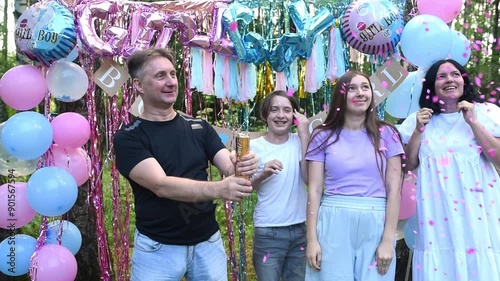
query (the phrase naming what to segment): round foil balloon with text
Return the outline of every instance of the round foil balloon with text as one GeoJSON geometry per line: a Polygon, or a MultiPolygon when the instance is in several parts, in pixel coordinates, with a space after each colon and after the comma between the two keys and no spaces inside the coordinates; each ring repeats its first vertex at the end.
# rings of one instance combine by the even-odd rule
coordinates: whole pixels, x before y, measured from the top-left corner
{"type": "Polygon", "coordinates": [[[67,57],[76,45],[77,41],[77,33],[73,15],[67,8],[55,1],[49,1],[47,2],[37,2],[26,10],[19,18],[16,23],[15,32],[15,41],[18,52],[24,54],[33,60],[48,66],[55,61],[67,57]]]}
{"type": "Polygon", "coordinates": [[[341,26],[343,35],[350,46],[361,52],[368,54],[375,54],[382,55],[394,53],[395,47],[398,43],[400,39],[404,24],[403,15],[395,4],[387,0],[360,0],[352,3],[347,9],[342,18],[341,26]]]}

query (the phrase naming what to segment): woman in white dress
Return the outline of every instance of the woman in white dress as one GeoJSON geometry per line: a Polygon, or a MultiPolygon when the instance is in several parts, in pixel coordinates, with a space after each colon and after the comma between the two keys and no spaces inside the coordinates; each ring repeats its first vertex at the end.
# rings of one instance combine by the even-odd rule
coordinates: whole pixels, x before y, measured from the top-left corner
{"type": "Polygon", "coordinates": [[[417,212],[418,226],[415,230],[416,238],[413,260],[413,281],[479,280],[483,281],[500,280],[500,179],[494,165],[500,166],[500,108],[492,103],[480,103],[465,70],[459,63],[449,59],[436,62],[427,72],[419,101],[421,109],[408,117],[399,128],[405,146],[407,171],[415,171],[417,178],[417,212]]]}

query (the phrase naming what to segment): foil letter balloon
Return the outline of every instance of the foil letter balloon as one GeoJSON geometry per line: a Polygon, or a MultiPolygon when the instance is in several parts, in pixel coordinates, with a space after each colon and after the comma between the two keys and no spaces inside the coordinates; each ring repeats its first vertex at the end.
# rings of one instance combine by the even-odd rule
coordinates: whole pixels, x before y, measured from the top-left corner
{"type": "Polygon", "coordinates": [[[24,54],[33,60],[48,66],[55,61],[66,57],[73,49],[77,42],[77,33],[73,15],[67,8],[55,1],[35,3],[22,14],[16,23],[15,34],[15,41],[18,52],[24,54]]]}
{"type": "Polygon", "coordinates": [[[343,16],[341,25],[343,34],[349,45],[363,53],[370,54],[386,55],[394,53],[395,47],[400,39],[404,24],[403,17],[397,6],[388,0],[360,0],[354,2],[348,7],[343,16]]]}

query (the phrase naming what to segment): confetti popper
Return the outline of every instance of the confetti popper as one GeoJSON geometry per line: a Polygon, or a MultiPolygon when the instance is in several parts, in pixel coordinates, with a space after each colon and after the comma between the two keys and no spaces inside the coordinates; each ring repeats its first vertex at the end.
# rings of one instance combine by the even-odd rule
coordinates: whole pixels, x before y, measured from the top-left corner
{"type": "MultiPolygon", "coordinates": [[[[236,136],[236,150],[237,162],[241,161],[242,157],[248,153],[249,151],[249,141],[250,139],[248,134],[244,133],[238,133],[236,136]]],[[[245,176],[236,171],[236,176],[244,178],[249,179],[249,176],[245,176]]]]}
{"type": "MultiPolygon", "coordinates": [[[[246,281],[246,250],[245,233],[243,211],[243,203],[239,201],[239,212],[237,216],[237,220],[239,236],[239,254],[240,258],[239,267],[240,281],[246,281]]],[[[237,161],[241,161],[242,157],[248,153],[249,153],[249,135],[245,133],[238,133],[236,137],[236,147],[237,161]]],[[[245,178],[249,180],[249,176],[245,176],[240,174],[236,171],[236,176],[245,178]]]]}
{"type": "Polygon", "coordinates": [[[230,264],[232,273],[231,272],[232,280],[233,281],[239,281],[238,271],[236,263],[236,257],[234,249],[234,231],[232,222],[233,216],[233,205],[235,204],[228,200],[224,200],[224,209],[226,221],[227,230],[228,234],[229,259],[230,264]]]}

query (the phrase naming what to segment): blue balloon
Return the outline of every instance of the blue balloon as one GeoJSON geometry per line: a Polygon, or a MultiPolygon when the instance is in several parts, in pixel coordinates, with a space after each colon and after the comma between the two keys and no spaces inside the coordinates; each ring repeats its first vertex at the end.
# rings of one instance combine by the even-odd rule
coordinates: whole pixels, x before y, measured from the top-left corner
{"type": "Polygon", "coordinates": [[[299,34],[293,33],[288,33],[281,36],[279,42],[276,46],[272,51],[268,59],[272,69],[277,72],[282,72],[295,61],[296,57],[301,53],[301,46],[303,43],[303,38],[299,34]]]}
{"type": "Polygon", "coordinates": [[[413,251],[413,250],[416,246],[416,237],[419,233],[419,228],[417,216],[415,213],[414,215],[409,218],[406,222],[404,229],[404,238],[405,242],[409,249],[413,251]]]}
{"type": "Polygon", "coordinates": [[[388,97],[386,101],[385,109],[387,113],[394,117],[399,118],[404,118],[408,117],[412,113],[418,111],[420,108],[419,104],[419,100],[422,88],[422,80],[426,74],[422,71],[415,71],[410,73],[405,79],[388,97]]]}
{"type": "Polygon", "coordinates": [[[70,222],[65,220],[56,220],[48,224],[47,235],[45,244],[53,244],[60,245],[57,239],[61,228],[62,223],[62,233],[60,238],[62,246],[68,249],[73,255],[77,254],[81,246],[82,242],[82,238],[81,233],[77,226],[70,222]]]}
{"type": "Polygon", "coordinates": [[[229,140],[229,136],[226,134],[224,133],[220,133],[218,134],[222,142],[222,143],[226,144],[229,140]]]}
{"type": "Polygon", "coordinates": [[[234,2],[228,6],[228,8],[223,12],[222,21],[224,28],[228,33],[233,45],[235,51],[238,57],[238,60],[247,63],[263,64],[269,56],[269,48],[267,43],[263,37],[259,34],[254,32],[248,32],[243,37],[237,23],[242,23],[241,29],[245,30],[248,25],[253,21],[253,13],[250,8],[238,2],[234,2]],[[237,24],[234,26],[230,26],[233,24],[237,24]]]}
{"type": "Polygon", "coordinates": [[[448,55],[452,46],[452,34],[450,29],[446,23],[441,19],[432,15],[418,15],[411,19],[405,26],[401,35],[400,41],[402,53],[407,60],[413,64],[422,68],[428,68],[435,62],[442,59],[445,59],[448,55]]]}
{"type": "Polygon", "coordinates": [[[452,47],[448,56],[448,58],[450,58],[456,61],[463,66],[468,62],[471,55],[471,49],[470,42],[461,32],[452,30],[451,32],[452,34],[452,47]]]}
{"type": "Polygon", "coordinates": [[[2,144],[5,150],[12,156],[18,159],[27,160],[33,160],[43,155],[50,147],[53,141],[53,132],[52,127],[47,118],[40,114],[32,111],[28,111],[15,114],[8,119],[3,127],[1,134],[2,144]]]}
{"type": "Polygon", "coordinates": [[[70,210],[76,202],[78,194],[78,187],[75,179],[69,172],[62,168],[51,166],[38,169],[29,179],[27,185],[27,189],[28,201],[32,208],[39,213],[45,216],[58,216],[63,214],[70,210]]]}
{"type": "Polygon", "coordinates": [[[35,251],[36,247],[36,239],[30,236],[22,234],[18,234],[13,236],[8,237],[0,243],[0,270],[3,274],[11,276],[20,276],[28,273],[30,266],[30,259],[35,251]]]}

